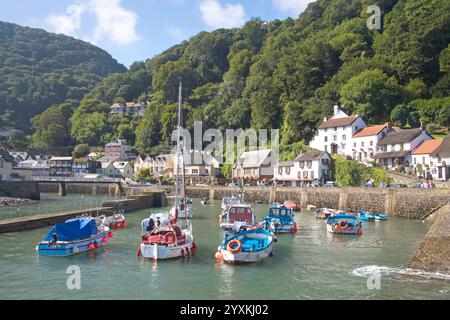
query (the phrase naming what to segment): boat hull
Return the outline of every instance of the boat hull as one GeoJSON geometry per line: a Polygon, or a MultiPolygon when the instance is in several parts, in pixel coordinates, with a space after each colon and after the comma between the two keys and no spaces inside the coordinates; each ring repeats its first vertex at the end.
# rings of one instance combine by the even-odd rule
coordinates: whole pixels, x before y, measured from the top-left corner
{"type": "Polygon", "coordinates": [[[172,246],[153,244],[141,244],[140,249],[142,256],[145,258],[157,260],[163,260],[174,259],[182,257],[191,256],[195,254],[196,247],[195,242],[191,241],[183,245],[177,246],[172,246]]]}
{"type": "Polygon", "coordinates": [[[241,252],[234,254],[228,251],[219,247],[219,250],[222,254],[224,261],[231,264],[238,264],[255,263],[262,260],[267,258],[271,255],[273,248],[273,242],[268,247],[262,250],[254,252],[241,252]]]}
{"type": "Polygon", "coordinates": [[[333,226],[329,224],[327,224],[327,231],[334,234],[341,234],[358,235],[361,231],[359,230],[362,230],[361,227],[357,226],[355,226],[350,229],[338,229],[333,226]]]}
{"type": "Polygon", "coordinates": [[[83,252],[92,251],[92,249],[89,249],[89,245],[93,244],[95,247],[95,249],[102,247],[104,244],[103,239],[108,237],[108,231],[104,231],[88,239],[81,240],[72,242],[61,242],[59,241],[55,244],[51,245],[47,242],[40,242],[37,246],[37,251],[39,255],[46,256],[51,256],[60,257],[71,256],[83,253],[83,252]]]}

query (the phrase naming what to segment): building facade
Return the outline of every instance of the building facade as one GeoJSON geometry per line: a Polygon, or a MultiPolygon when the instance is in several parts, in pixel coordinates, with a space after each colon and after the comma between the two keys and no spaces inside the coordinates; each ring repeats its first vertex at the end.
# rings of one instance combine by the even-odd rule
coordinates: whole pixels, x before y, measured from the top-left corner
{"type": "Polygon", "coordinates": [[[352,159],[357,161],[369,163],[375,160],[375,156],[378,151],[378,145],[379,141],[383,139],[388,133],[393,131],[389,124],[385,124],[383,125],[373,126],[367,127],[361,130],[354,135],[351,141],[352,147],[352,159]]]}
{"type": "Polygon", "coordinates": [[[233,179],[245,183],[252,183],[260,180],[264,180],[268,181],[273,178],[274,160],[272,157],[272,150],[268,149],[267,150],[263,150],[246,152],[242,153],[235,164],[233,168],[232,173],[233,179]]]}
{"type": "Polygon", "coordinates": [[[134,101],[135,102],[116,103],[111,106],[111,114],[116,115],[125,115],[142,116],[144,115],[146,107],[150,104],[148,101],[144,102],[140,102],[134,101]]]}
{"type": "Polygon", "coordinates": [[[134,159],[135,155],[133,154],[131,146],[127,144],[126,140],[122,139],[118,139],[109,143],[105,146],[105,152],[104,157],[111,158],[115,158],[121,160],[127,160],[134,159]]]}
{"type": "Polygon", "coordinates": [[[355,134],[366,127],[366,123],[359,115],[349,116],[336,105],[334,108],[334,116],[330,119],[325,118],[319,127],[318,131],[309,146],[314,149],[334,154],[345,156],[353,156],[353,148],[352,139],[355,134]]]}
{"type": "Polygon", "coordinates": [[[50,176],[61,177],[68,177],[72,176],[73,157],[53,157],[49,160],[50,172],[50,176]]]}
{"type": "Polygon", "coordinates": [[[312,151],[301,153],[294,161],[277,163],[274,168],[274,176],[273,180],[276,185],[282,184],[294,187],[302,186],[323,184],[332,179],[332,160],[330,154],[324,151],[316,150],[312,150],[312,151]]]}

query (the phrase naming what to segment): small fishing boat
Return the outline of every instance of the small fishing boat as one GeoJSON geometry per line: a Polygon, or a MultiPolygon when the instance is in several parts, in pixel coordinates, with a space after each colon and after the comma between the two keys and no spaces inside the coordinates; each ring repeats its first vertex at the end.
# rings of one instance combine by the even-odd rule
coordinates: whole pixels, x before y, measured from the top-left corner
{"type": "Polygon", "coordinates": [[[337,215],[333,215],[326,219],[327,228],[328,232],[336,234],[347,234],[362,235],[362,225],[361,220],[357,217],[353,215],[341,214],[337,215]]]}
{"type": "Polygon", "coordinates": [[[215,257],[220,261],[222,260],[228,263],[254,263],[269,257],[272,256],[273,245],[276,240],[275,236],[267,230],[261,229],[254,229],[256,230],[242,231],[228,239],[225,235],[225,239],[219,247],[215,257]]]}
{"type": "Polygon", "coordinates": [[[125,217],[123,209],[118,211],[114,212],[112,216],[108,217],[104,215],[99,218],[102,224],[106,225],[107,226],[111,229],[117,229],[124,228],[126,227],[128,223],[125,217]]]}
{"type": "Polygon", "coordinates": [[[257,200],[256,199],[255,204],[263,204],[263,201],[261,200],[257,200]]]}
{"type": "Polygon", "coordinates": [[[320,208],[315,211],[315,217],[318,219],[326,219],[332,215],[337,213],[336,212],[336,211],[332,209],[324,208],[320,208]]]}
{"type": "Polygon", "coordinates": [[[209,203],[209,199],[207,198],[202,198],[201,201],[202,206],[203,205],[207,205],[209,203]]]}
{"type": "Polygon", "coordinates": [[[276,234],[285,233],[296,233],[298,230],[297,225],[294,219],[294,215],[291,209],[283,206],[281,207],[276,206],[272,206],[269,210],[269,215],[264,218],[263,222],[270,230],[276,234]]]}
{"type": "Polygon", "coordinates": [[[375,221],[375,215],[374,215],[369,212],[364,210],[359,210],[361,211],[358,211],[357,215],[361,221],[375,221]]]}
{"type": "Polygon", "coordinates": [[[307,205],[307,210],[309,211],[313,211],[311,210],[317,209],[317,207],[313,205],[307,205]]]}
{"type": "Polygon", "coordinates": [[[292,201],[285,201],[283,205],[284,205],[284,207],[288,208],[293,211],[300,211],[301,209],[300,207],[296,202],[292,201]]]}
{"type": "Polygon", "coordinates": [[[220,227],[224,232],[229,233],[236,233],[243,230],[247,230],[251,228],[257,228],[257,220],[256,216],[253,211],[251,205],[243,204],[239,204],[230,206],[226,212],[221,216],[220,223],[220,227]]]}
{"type": "Polygon", "coordinates": [[[230,206],[233,205],[239,205],[241,202],[240,198],[234,197],[225,197],[222,199],[221,208],[223,211],[223,212],[227,211],[230,206]]]}
{"type": "Polygon", "coordinates": [[[378,221],[385,221],[389,219],[388,215],[384,213],[378,212],[375,215],[375,220],[378,221]]]}
{"type": "Polygon", "coordinates": [[[78,218],[70,219],[60,224],[55,225],[47,234],[41,242],[37,245],[36,249],[39,255],[48,256],[69,256],[96,249],[109,242],[109,241],[113,236],[113,234],[108,227],[102,224],[98,225],[96,219],[89,217],[80,217],[78,218]]]}

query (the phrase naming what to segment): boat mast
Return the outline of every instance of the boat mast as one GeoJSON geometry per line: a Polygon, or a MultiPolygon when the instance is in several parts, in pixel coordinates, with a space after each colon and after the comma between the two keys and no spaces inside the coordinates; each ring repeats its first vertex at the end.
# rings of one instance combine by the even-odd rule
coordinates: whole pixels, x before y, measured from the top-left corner
{"type": "Polygon", "coordinates": [[[178,212],[179,206],[179,165],[180,147],[181,125],[181,99],[182,85],[180,81],[179,92],[179,105],[178,109],[177,130],[177,142],[176,151],[175,166],[176,170],[175,174],[176,180],[176,185],[175,204],[175,210],[177,210],[178,212]]]}
{"type": "Polygon", "coordinates": [[[183,208],[184,210],[186,224],[186,228],[188,228],[188,202],[186,188],[185,173],[184,148],[184,144],[181,137],[181,129],[182,125],[181,125],[183,120],[182,117],[182,84],[180,81],[179,92],[179,108],[178,112],[179,130],[178,136],[179,136],[182,162],[182,169],[181,167],[182,173],[183,192],[184,206],[183,208]]]}

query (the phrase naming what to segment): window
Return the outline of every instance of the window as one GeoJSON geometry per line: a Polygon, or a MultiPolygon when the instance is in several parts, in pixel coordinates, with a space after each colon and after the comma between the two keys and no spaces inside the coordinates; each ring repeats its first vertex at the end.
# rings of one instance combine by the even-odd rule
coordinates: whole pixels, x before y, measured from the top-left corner
{"type": "Polygon", "coordinates": [[[335,127],[334,129],[335,133],[337,131],[337,127],[335,127]]]}
{"type": "Polygon", "coordinates": [[[357,147],[357,143],[355,142],[354,144],[354,148],[356,148],[357,147]]]}
{"type": "Polygon", "coordinates": [[[312,161],[307,161],[307,167],[310,168],[312,167],[312,161]]]}
{"type": "Polygon", "coordinates": [[[305,161],[300,161],[299,165],[301,169],[302,167],[302,170],[305,166],[305,161]]]}
{"type": "Polygon", "coordinates": [[[311,171],[310,174],[310,178],[313,179],[314,179],[314,171],[311,171]]]}
{"type": "Polygon", "coordinates": [[[417,158],[414,158],[414,164],[417,164],[417,158]]]}
{"type": "Polygon", "coordinates": [[[325,142],[328,142],[328,137],[326,135],[324,138],[325,142]]]}
{"type": "Polygon", "coordinates": [[[334,136],[334,140],[336,143],[337,139],[337,135],[334,136]]]}
{"type": "Polygon", "coordinates": [[[425,157],[422,157],[422,163],[425,164],[425,157]]]}
{"type": "Polygon", "coordinates": [[[244,175],[251,175],[251,169],[244,169],[244,175]]]}
{"type": "Polygon", "coordinates": [[[363,142],[365,141],[361,142],[361,147],[364,147],[365,146],[365,142],[363,142]]]}
{"type": "Polygon", "coordinates": [[[278,174],[281,175],[283,174],[283,169],[284,168],[280,167],[278,169],[278,174]]]}
{"type": "Polygon", "coordinates": [[[308,178],[308,171],[304,171],[303,174],[303,176],[305,179],[308,178]]]}
{"type": "Polygon", "coordinates": [[[355,126],[355,130],[356,132],[360,129],[359,128],[358,126],[355,126]]]}
{"type": "Polygon", "coordinates": [[[290,167],[286,167],[286,169],[285,170],[287,175],[291,174],[290,173],[291,169],[290,167]]]}
{"type": "Polygon", "coordinates": [[[346,135],[343,135],[342,138],[343,141],[346,141],[346,135]]]}
{"type": "Polygon", "coordinates": [[[370,146],[373,146],[373,141],[370,141],[370,146]]]}

